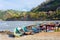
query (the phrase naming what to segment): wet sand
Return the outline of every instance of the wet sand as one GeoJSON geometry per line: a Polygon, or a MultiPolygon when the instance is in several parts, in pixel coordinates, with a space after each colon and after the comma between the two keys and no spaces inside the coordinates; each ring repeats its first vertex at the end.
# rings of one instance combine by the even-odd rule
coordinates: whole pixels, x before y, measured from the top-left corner
{"type": "Polygon", "coordinates": [[[20,37],[14,37],[16,38],[10,37],[6,34],[4,34],[0,33],[0,40],[60,40],[60,32],[40,32],[42,33],[38,33],[33,35],[28,35],[20,37]]]}

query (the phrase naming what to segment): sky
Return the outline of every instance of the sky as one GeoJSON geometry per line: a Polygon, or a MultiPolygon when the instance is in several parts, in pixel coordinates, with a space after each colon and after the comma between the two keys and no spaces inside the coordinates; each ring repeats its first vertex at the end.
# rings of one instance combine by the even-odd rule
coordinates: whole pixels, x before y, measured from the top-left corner
{"type": "Polygon", "coordinates": [[[5,10],[9,9],[18,10],[25,11],[29,11],[33,8],[39,5],[43,2],[47,0],[0,0],[0,10],[5,10]]]}

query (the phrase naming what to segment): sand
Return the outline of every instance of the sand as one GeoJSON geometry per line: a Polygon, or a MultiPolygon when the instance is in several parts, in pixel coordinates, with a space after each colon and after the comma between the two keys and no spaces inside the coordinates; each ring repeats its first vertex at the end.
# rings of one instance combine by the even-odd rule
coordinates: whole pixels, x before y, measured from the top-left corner
{"type": "Polygon", "coordinates": [[[10,37],[6,34],[1,34],[0,32],[0,40],[60,40],[60,32],[40,32],[42,33],[38,33],[33,35],[28,35],[20,37],[14,37],[16,38],[10,37]]]}

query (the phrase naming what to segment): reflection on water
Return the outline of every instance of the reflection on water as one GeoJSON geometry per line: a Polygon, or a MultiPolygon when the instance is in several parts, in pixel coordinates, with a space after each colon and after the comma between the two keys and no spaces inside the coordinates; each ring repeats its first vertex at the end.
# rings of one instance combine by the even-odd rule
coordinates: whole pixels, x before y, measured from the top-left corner
{"type": "MultiPolygon", "coordinates": [[[[42,22],[51,22],[51,21],[0,21],[0,31],[6,30],[13,31],[15,29],[13,28],[20,27],[26,26],[34,24],[38,24],[42,22]]],[[[52,22],[56,22],[57,21],[53,21],[52,22]]],[[[60,21],[59,20],[59,22],[60,22],[60,21]]]]}

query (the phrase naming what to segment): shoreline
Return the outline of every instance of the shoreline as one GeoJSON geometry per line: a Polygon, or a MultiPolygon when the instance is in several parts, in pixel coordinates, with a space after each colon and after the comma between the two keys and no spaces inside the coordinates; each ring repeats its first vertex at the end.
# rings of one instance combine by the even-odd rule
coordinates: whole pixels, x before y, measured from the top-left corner
{"type": "Polygon", "coordinates": [[[0,32],[0,37],[1,35],[0,39],[3,40],[60,40],[60,32],[43,32],[37,33],[33,35],[27,35],[19,37],[16,37],[12,38],[14,37],[10,37],[7,35],[13,32],[8,32],[10,31],[7,32],[3,33],[5,32],[0,32]]]}

